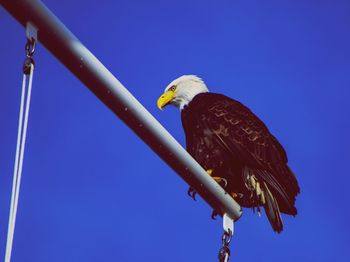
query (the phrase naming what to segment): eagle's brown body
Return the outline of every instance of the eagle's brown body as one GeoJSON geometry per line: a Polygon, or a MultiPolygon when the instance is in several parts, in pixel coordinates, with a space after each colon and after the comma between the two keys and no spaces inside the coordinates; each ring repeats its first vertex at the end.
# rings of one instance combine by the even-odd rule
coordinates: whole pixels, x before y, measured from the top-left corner
{"type": "Polygon", "coordinates": [[[213,169],[212,176],[225,178],[228,183],[225,190],[234,195],[237,202],[244,207],[258,207],[263,206],[274,231],[280,232],[283,228],[280,212],[296,216],[295,199],[300,190],[296,178],[288,166],[287,156],[282,146],[270,132],[262,121],[241,103],[223,95],[212,93],[202,93],[195,96],[192,100],[181,112],[182,123],[185,131],[186,137],[187,150],[206,170],[213,169]]]}

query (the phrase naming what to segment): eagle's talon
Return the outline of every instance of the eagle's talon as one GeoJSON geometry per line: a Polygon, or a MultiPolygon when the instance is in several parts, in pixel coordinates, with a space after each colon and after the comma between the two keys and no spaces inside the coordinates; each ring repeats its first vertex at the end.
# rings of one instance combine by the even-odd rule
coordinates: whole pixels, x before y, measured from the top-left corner
{"type": "Polygon", "coordinates": [[[216,216],[219,214],[214,210],[213,209],[211,216],[212,219],[215,220],[216,220],[216,216]]]}
{"type": "Polygon", "coordinates": [[[227,180],[225,178],[221,178],[221,181],[219,182],[224,182],[223,188],[226,188],[228,184],[227,180]]]}
{"type": "Polygon", "coordinates": [[[213,177],[213,178],[221,187],[226,188],[228,184],[228,183],[227,179],[220,177],[213,177]]]}
{"type": "Polygon", "coordinates": [[[191,187],[190,186],[187,192],[188,195],[195,201],[196,201],[196,197],[195,199],[197,192],[191,187]]]}

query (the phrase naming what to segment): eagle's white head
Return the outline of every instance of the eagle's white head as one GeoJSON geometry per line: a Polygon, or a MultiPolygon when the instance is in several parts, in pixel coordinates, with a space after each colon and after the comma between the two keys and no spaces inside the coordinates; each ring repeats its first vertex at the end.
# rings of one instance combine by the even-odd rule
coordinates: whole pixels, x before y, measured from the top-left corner
{"type": "Polygon", "coordinates": [[[198,94],[202,93],[209,92],[209,91],[202,79],[194,75],[184,75],[174,80],[166,87],[163,95],[161,95],[157,102],[158,108],[162,110],[162,108],[169,104],[171,104],[177,107],[181,110],[198,94]]]}

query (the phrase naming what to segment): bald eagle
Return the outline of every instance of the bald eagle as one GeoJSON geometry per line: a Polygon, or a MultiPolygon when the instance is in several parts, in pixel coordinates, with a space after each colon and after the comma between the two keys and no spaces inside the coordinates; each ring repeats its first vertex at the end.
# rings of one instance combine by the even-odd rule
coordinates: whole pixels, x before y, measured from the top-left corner
{"type": "Polygon", "coordinates": [[[300,190],[295,176],[289,167],[286,152],[278,141],[269,131],[265,124],[249,109],[241,103],[222,94],[210,93],[206,85],[199,77],[192,75],[184,75],[171,82],[157,101],[159,110],[169,104],[176,106],[181,110],[181,118],[186,137],[186,149],[203,168],[218,182],[226,182],[220,183],[229,194],[242,206],[257,209],[260,215],[260,207],[263,207],[270,223],[274,231],[281,232],[283,228],[281,213],[295,216],[297,212],[295,205],[296,197],[300,190]]]}

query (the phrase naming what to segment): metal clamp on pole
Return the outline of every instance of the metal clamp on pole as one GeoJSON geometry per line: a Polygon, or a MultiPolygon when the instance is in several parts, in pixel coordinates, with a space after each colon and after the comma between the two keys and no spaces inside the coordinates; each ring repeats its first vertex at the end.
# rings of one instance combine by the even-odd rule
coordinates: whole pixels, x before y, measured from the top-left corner
{"type": "Polygon", "coordinates": [[[36,26],[29,21],[28,21],[26,25],[26,33],[27,39],[31,40],[31,41],[33,40],[37,42],[38,40],[37,33],[38,35],[38,30],[36,26]]]}
{"type": "Polygon", "coordinates": [[[219,262],[226,262],[229,260],[230,254],[229,244],[230,244],[233,235],[234,229],[234,220],[231,218],[225,213],[223,216],[223,226],[224,232],[222,236],[222,246],[219,251],[218,258],[219,256],[219,262]]]}

